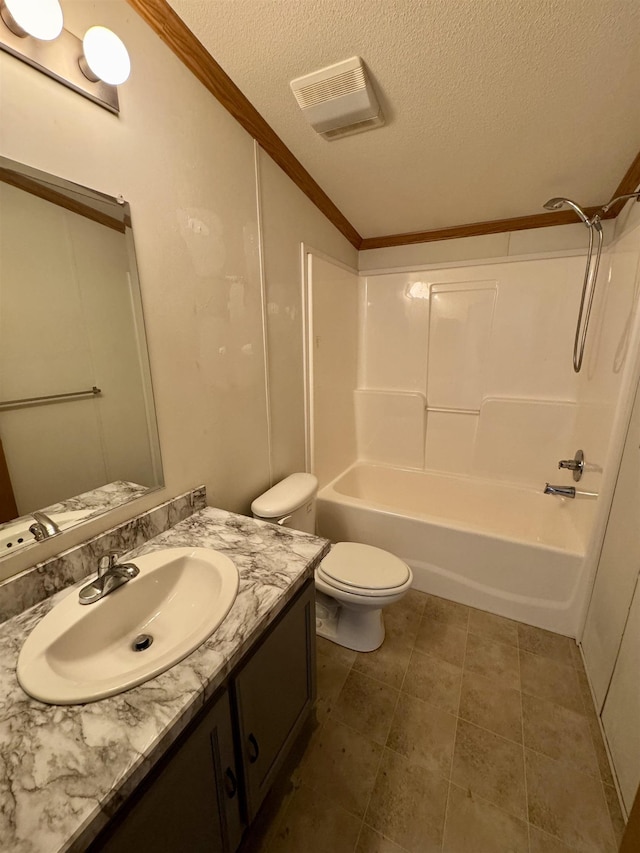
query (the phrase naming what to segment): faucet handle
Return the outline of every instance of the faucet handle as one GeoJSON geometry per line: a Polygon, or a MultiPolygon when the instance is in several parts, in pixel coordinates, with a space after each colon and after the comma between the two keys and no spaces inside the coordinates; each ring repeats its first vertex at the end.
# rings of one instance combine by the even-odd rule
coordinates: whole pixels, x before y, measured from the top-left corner
{"type": "Polygon", "coordinates": [[[573,472],[573,478],[576,482],[580,480],[584,471],[585,464],[584,459],[584,454],[582,450],[577,450],[573,459],[565,460],[560,460],[558,464],[558,469],[567,469],[573,472]]]}
{"type": "Polygon", "coordinates": [[[558,469],[568,469],[572,471],[579,469],[580,465],[574,458],[569,460],[560,460],[558,464],[558,469]]]}
{"type": "Polygon", "coordinates": [[[116,550],[110,550],[99,559],[98,576],[100,577],[107,571],[113,568],[118,564],[121,552],[116,550]]]}

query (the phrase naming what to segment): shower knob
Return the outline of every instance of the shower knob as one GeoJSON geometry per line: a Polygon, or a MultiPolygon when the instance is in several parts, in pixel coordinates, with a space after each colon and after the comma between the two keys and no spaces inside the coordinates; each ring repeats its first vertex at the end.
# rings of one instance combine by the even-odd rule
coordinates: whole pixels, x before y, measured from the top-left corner
{"type": "Polygon", "coordinates": [[[584,452],[580,449],[577,450],[573,459],[567,460],[560,460],[558,464],[558,469],[567,469],[573,471],[573,479],[577,482],[581,479],[584,469],[584,452]]]}

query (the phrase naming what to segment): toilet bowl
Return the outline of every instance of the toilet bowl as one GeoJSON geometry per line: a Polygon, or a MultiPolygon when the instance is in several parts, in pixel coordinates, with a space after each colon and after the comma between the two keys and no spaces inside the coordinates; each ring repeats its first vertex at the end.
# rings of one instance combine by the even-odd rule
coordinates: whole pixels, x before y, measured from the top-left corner
{"type": "Polygon", "coordinates": [[[322,561],[315,573],[316,590],[336,601],[339,607],[334,619],[321,620],[317,627],[317,633],[346,647],[361,652],[373,651],[382,645],[385,635],[382,608],[400,600],[412,584],[412,571],[402,560],[381,549],[359,543],[341,542],[334,545],[328,556],[322,561]]]}
{"type": "MultiPolygon", "coordinates": [[[[362,652],[373,651],[382,645],[385,635],[382,608],[400,600],[410,587],[413,579],[411,569],[400,559],[387,551],[367,545],[341,541],[334,546],[315,571],[316,599],[316,628],[317,634],[345,647],[362,652]]],[[[315,507],[318,482],[314,475],[298,473],[290,476],[253,501],[251,508],[255,518],[311,533],[315,533],[315,507]]]]}

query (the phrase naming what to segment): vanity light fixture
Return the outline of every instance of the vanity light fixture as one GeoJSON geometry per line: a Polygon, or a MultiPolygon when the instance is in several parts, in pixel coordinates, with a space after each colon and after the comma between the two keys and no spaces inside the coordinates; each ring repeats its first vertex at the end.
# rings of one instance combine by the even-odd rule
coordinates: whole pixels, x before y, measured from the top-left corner
{"type": "Polygon", "coordinates": [[[59,0],[2,0],[0,7],[0,16],[11,32],[21,38],[32,37],[39,40],[49,41],[57,38],[63,30],[63,14],[59,0]]]}
{"type": "Polygon", "coordinates": [[[108,28],[101,26],[93,26],[85,34],[83,41],[83,54],[79,61],[80,67],[84,75],[90,80],[94,82],[101,80],[108,84],[115,86],[125,82],[129,77],[131,66],[129,55],[125,46],[121,39],[108,28]]]}
{"type": "Polygon", "coordinates": [[[63,27],[63,14],[59,0],[0,0],[0,49],[10,54],[115,114],[120,113],[117,87],[129,77],[131,64],[126,47],[115,33],[103,26],[95,26],[88,29],[82,41],[63,27]]]}

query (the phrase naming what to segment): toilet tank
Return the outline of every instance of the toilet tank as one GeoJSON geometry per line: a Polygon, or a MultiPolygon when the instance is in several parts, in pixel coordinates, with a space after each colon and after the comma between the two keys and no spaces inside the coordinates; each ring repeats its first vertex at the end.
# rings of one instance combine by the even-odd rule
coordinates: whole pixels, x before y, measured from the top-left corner
{"type": "Polygon", "coordinates": [[[251,506],[251,510],[254,517],[266,521],[310,533],[315,533],[316,501],[318,482],[314,475],[305,473],[294,473],[280,482],[254,500],[251,506]]]}

